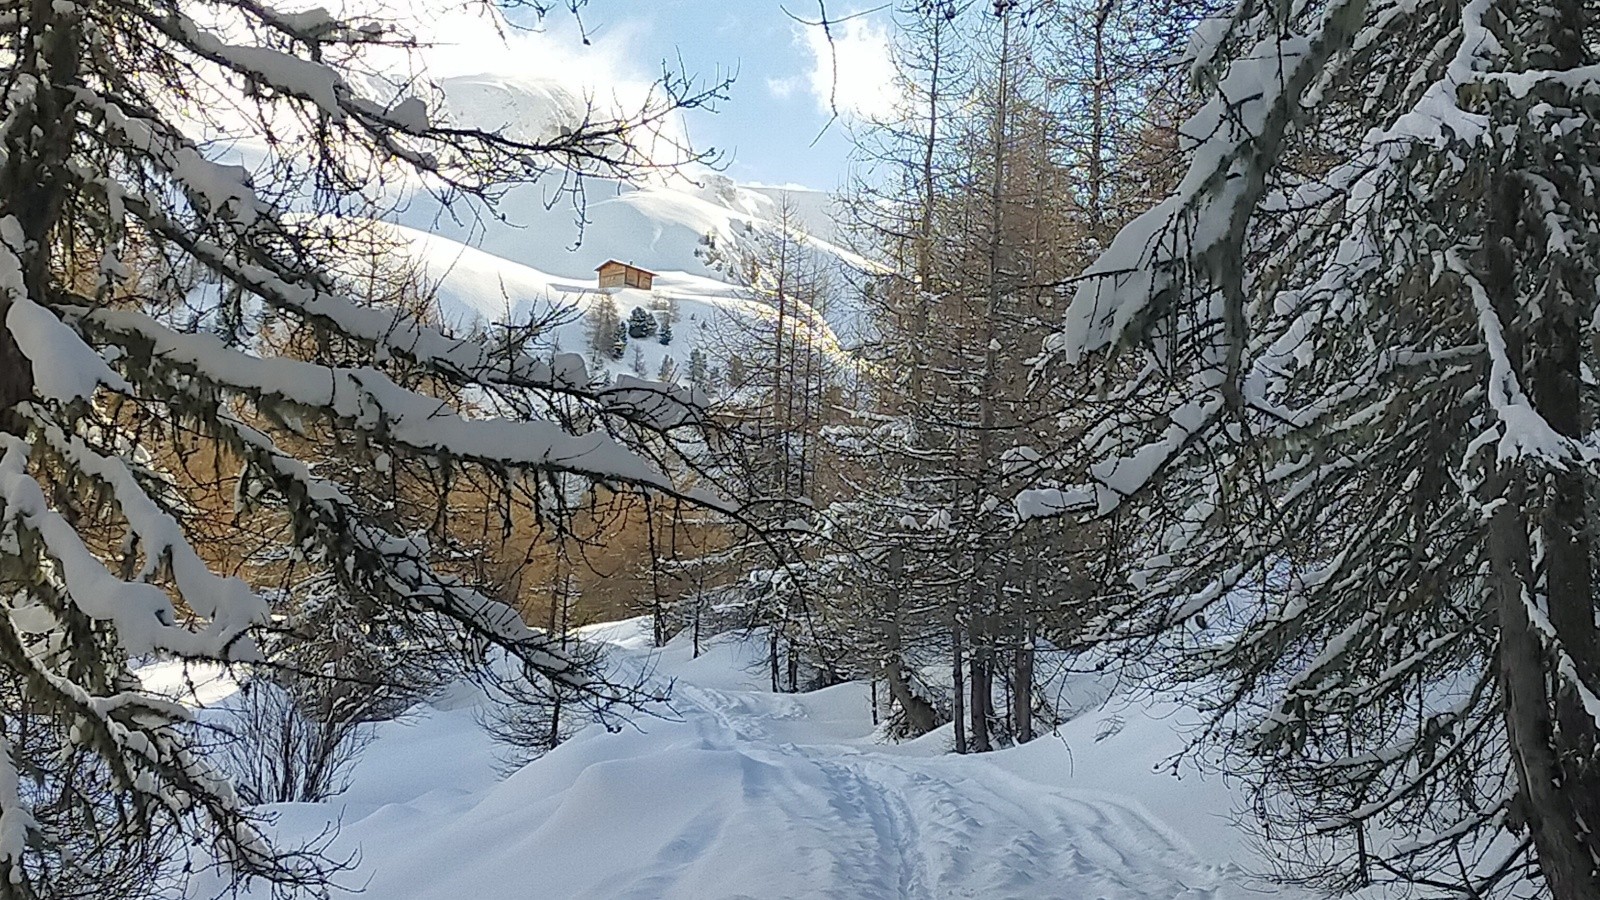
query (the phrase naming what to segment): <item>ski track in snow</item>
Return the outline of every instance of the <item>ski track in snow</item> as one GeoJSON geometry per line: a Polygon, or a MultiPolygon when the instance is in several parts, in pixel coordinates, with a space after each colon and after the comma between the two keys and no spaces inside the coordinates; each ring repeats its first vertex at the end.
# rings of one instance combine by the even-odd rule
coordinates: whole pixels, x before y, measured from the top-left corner
{"type": "MultiPolygon", "coordinates": [[[[906,898],[1009,897],[1199,898],[1256,896],[1257,891],[1227,890],[1220,870],[1199,864],[1190,849],[1145,813],[1115,797],[1050,789],[986,764],[982,759],[916,758],[829,744],[807,745],[773,739],[766,725],[805,719],[804,705],[793,697],[760,692],[729,692],[700,688],[678,682],[674,704],[686,718],[705,717],[743,755],[786,775],[795,801],[782,807],[795,832],[815,831],[828,846],[830,884],[854,886],[862,897],[906,898]]],[[[803,889],[789,896],[811,896],[803,889]]]]}
{"type": "Polygon", "coordinates": [[[675,679],[671,714],[641,719],[614,735],[593,726],[505,779],[494,774],[493,748],[473,718],[478,696],[460,690],[407,723],[386,725],[357,768],[351,789],[330,803],[277,806],[281,835],[310,837],[337,823],[331,856],[360,852],[358,867],[342,875],[334,897],[386,900],[483,900],[787,898],[986,898],[1243,900],[1281,894],[1246,878],[1225,859],[1202,862],[1191,844],[1148,812],[1150,800],[1049,783],[1066,765],[1007,763],[1036,745],[980,756],[944,755],[929,739],[902,745],[875,744],[863,685],[843,685],[799,696],[759,690],[750,664],[760,648],[723,641],[695,660],[678,641],[659,654],[642,650],[637,633],[619,625],[596,629],[593,635],[619,642],[618,666],[675,679]]]}

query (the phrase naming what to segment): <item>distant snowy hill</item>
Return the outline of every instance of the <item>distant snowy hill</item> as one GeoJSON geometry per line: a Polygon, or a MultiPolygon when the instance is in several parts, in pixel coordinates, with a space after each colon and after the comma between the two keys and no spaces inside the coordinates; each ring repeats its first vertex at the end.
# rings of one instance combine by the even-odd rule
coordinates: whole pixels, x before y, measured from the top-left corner
{"type": "MultiPolygon", "coordinates": [[[[680,376],[687,376],[692,351],[700,348],[713,366],[723,366],[730,354],[748,352],[751,324],[771,318],[771,309],[736,286],[705,275],[679,271],[660,270],[651,291],[632,289],[598,290],[594,272],[562,275],[473,248],[445,237],[402,226],[388,226],[420,267],[425,278],[436,286],[439,307],[445,323],[458,329],[489,323],[557,322],[548,338],[548,350],[577,353],[591,359],[589,318],[596,304],[609,295],[624,318],[637,306],[664,315],[663,305],[671,306],[676,318],[671,343],[664,345],[654,338],[630,340],[622,360],[601,359],[612,375],[632,373],[636,364],[645,376],[655,378],[668,358],[680,376]]],[[[821,337],[827,347],[839,353],[837,342],[826,331],[821,337]]]]}
{"type": "MultiPolygon", "coordinates": [[[[493,210],[443,205],[423,192],[410,197],[389,218],[429,275],[438,282],[443,316],[460,325],[470,320],[503,321],[558,306],[568,309],[574,320],[560,330],[558,341],[564,351],[587,352],[585,316],[598,298],[594,269],[611,257],[657,272],[655,296],[627,290],[614,297],[624,317],[632,307],[676,300],[682,309],[673,347],[644,346],[646,375],[655,375],[663,356],[671,356],[683,372],[691,349],[701,347],[713,360],[728,354],[730,332],[745,331],[765,314],[765,306],[732,283],[725,262],[778,228],[775,221],[786,193],[808,252],[835,274],[836,292],[819,314],[831,330],[830,341],[848,347],[861,332],[860,309],[848,300],[847,274],[871,264],[835,243],[830,194],[800,189],[740,186],[719,173],[704,171],[666,175],[644,185],[589,178],[581,196],[565,193],[556,182],[515,186],[500,196],[493,210]]],[[[594,98],[547,80],[482,76],[449,79],[442,85],[449,119],[531,140],[548,138],[581,122],[594,98]]],[[[612,367],[618,370],[633,368],[632,349],[612,367]]]]}

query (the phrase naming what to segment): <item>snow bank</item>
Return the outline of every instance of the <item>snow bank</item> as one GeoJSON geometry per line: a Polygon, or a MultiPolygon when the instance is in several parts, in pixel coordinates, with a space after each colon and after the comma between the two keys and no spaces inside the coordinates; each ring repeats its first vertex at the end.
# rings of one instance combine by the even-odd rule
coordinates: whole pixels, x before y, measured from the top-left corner
{"type": "Polygon", "coordinates": [[[589,638],[611,642],[618,665],[676,679],[675,703],[615,734],[593,727],[503,780],[495,775],[493,748],[473,718],[478,696],[468,690],[402,724],[385,725],[354,773],[352,789],[331,803],[278,806],[281,834],[308,838],[338,824],[333,854],[359,853],[359,863],[340,882],[369,896],[405,900],[564,898],[1079,898],[1257,898],[1260,885],[1239,871],[1251,858],[1225,815],[1234,800],[1222,784],[1159,774],[1153,768],[1181,743],[1176,722],[1165,710],[1108,709],[1080,718],[1055,737],[977,758],[945,755],[947,734],[887,747],[876,743],[864,685],[849,684],[798,696],[762,691],[759,645],[719,640],[697,659],[682,639],[657,654],[649,650],[645,623],[638,620],[591,629],[589,638]]]}

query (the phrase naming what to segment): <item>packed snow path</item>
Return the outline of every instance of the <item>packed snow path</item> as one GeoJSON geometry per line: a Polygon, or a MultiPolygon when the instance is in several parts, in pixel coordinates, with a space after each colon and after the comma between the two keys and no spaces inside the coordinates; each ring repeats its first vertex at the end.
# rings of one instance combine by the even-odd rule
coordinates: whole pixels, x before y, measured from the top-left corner
{"type": "Polygon", "coordinates": [[[1139,898],[1260,898],[1264,889],[1219,857],[1217,834],[1229,830],[1213,804],[1218,797],[1149,770],[1150,741],[1135,732],[1121,749],[1104,753],[1050,736],[1025,747],[972,758],[943,754],[944,733],[902,746],[875,743],[863,685],[845,685],[796,696],[758,690],[751,646],[723,642],[696,660],[677,642],[659,655],[642,650],[637,622],[596,629],[595,636],[618,643],[618,663],[675,677],[674,718],[647,718],[615,735],[591,728],[503,780],[494,773],[493,748],[474,719],[482,698],[465,689],[404,724],[387,726],[359,764],[351,789],[330,803],[279,806],[283,834],[311,836],[338,822],[332,854],[359,853],[359,864],[338,881],[379,900],[556,900],[560,898],[762,898],[1139,898]],[[1186,822],[1188,836],[1152,815],[1152,796],[1186,822]],[[1125,786],[1145,793],[1143,802],[1118,789],[1125,786]]]}
{"type": "Polygon", "coordinates": [[[763,836],[752,877],[769,870],[777,893],[762,893],[758,881],[736,882],[715,871],[720,861],[707,860],[713,872],[683,868],[636,890],[624,882],[606,886],[611,897],[706,896],[695,889],[704,882],[726,885],[724,896],[853,896],[893,898],[1000,897],[1214,897],[1225,878],[1198,863],[1182,841],[1127,800],[1109,794],[1053,789],[970,759],[912,757],[842,745],[800,743],[792,738],[817,723],[813,708],[828,710],[840,699],[860,702],[853,685],[800,698],[754,692],[723,692],[680,684],[679,707],[694,725],[700,752],[714,755],[706,761],[727,775],[714,788],[717,800],[709,834],[692,821],[679,840],[738,844],[740,834],[763,836]]]}

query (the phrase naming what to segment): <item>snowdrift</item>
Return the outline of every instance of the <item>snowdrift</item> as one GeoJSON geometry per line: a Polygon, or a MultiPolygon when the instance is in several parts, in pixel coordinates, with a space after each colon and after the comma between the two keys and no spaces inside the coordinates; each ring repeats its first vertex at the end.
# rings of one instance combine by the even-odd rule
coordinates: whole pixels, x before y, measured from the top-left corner
{"type": "MultiPolygon", "coordinates": [[[[760,690],[760,643],[721,638],[696,660],[683,639],[658,652],[647,649],[648,622],[634,620],[590,629],[590,638],[609,642],[617,666],[676,681],[674,702],[614,734],[595,725],[504,779],[496,774],[495,749],[476,721],[483,696],[464,687],[421,708],[407,721],[385,725],[356,768],[351,789],[327,803],[274,806],[282,838],[308,840],[337,827],[330,854],[358,859],[333,896],[404,900],[610,898],[1190,898],[1245,898],[1278,892],[1245,872],[1258,865],[1228,814],[1235,800],[1224,785],[1187,772],[1181,779],[1155,769],[1182,743],[1175,710],[1103,708],[1030,745],[971,758],[947,755],[948,735],[937,733],[904,745],[880,744],[871,722],[865,685],[848,684],[798,696],[760,690]]],[[[192,897],[218,886],[195,884],[192,897]]]]}

